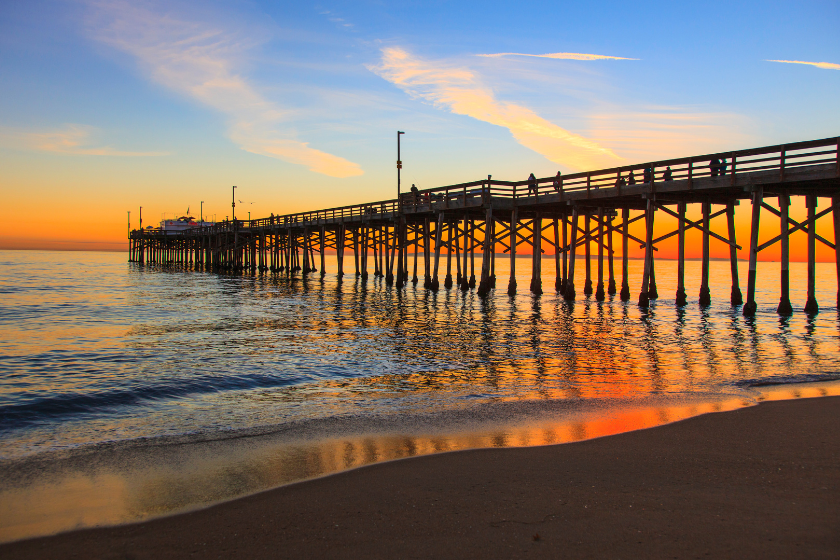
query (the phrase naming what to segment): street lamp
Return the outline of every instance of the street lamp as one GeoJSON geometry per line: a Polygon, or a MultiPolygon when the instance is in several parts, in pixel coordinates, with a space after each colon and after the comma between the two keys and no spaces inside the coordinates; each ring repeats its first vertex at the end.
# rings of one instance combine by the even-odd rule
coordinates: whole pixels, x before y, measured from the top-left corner
{"type": "Polygon", "coordinates": [[[402,164],[400,157],[400,136],[406,133],[402,131],[397,131],[397,148],[398,156],[397,161],[398,185],[398,205],[399,201],[401,192],[400,183],[400,175],[402,164]]]}
{"type": "Polygon", "coordinates": [[[202,224],[203,226],[203,202],[205,201],[201,201],[201,204],[200,221],[202,224]]]}

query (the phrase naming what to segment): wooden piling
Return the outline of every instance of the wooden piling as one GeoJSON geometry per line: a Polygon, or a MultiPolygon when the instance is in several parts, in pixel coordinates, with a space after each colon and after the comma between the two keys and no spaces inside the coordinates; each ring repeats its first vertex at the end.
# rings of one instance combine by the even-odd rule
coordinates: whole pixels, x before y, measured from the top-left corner
{"type": "Polygon", "coordinates": [[[561,237],[562,243],[562,273],[561,292],[565,294],[568,275],[568,254],[567,231],[567,212],[564,210],[561,217],[562,223],[562,233],[561,237]]]}
{"type": "Polygon", "coordinates": [[[576,296],[574,283],[575,277],[576,251],[578,237],[578,209],[574,205],[572,213],[571,236],[568,275],[566,279],[566,283],[564,297],[567,301],[574,301],[576,296]]]}
{"type": "Polygon", "coordinates": [[[646,234],[645,239],[645,253],[644,268],[641,288],[638,305],[643,308],[649,307],[649,284],[651,269],[651,265],[653,249],[652,245],[653,237],[653,200],[649,198],[647,201],[647,205],[645,217],[646,234]]]}
{"type": "Polygon", "coordinates": [[[415,286],[418,282],[418,277],[417,273],[418,269],[418,246],[420,238],[419,230],[421,226],[419,225],[415,225],[414,229],[413,250],[413,269],[412,282],[415,286]]]}
{"type": "Polygon", "coordinates": [[[533,259],[531,284],[530,291],[534,294],[538,295],[543,294],[541,278],[541,266],[542,260],[541,256],[542,250],[542,218],[540,213],[536,213],[532,223],[533,232],[532,247],[532,253],[533,259]]]}
{"type": "Polygon", "coordinates": [[[591,219],[589,211],[587,210],[584,221],[585,227],[584,238],[585,260],[585,274],[584,295],[588,296],[593,293],[591,271],[591,249],[590,244],[591,238],[590,229],[590,223],[591,219]]]}
{"type": "Polygon", "coordinates": [[[815,250],[816,228],[816,218],[817,196],[809,193],[806,197],[806,204],[808,211],[808,283],[807,301],[805,308],[805,312],[810,315],[818,314],[819,308],[815,295],[815,250]]]}
{"type": "Polygon", "coordinates": [[[613,228],[612,222],[614,217],[614,210],[610,210],[607,222],[607,244],[608,266],[608,288],[607,292],[609,295],[613,295],[617,293],[617,289],[615,280],[614,267],[613,228]]]}
{"type": "MultiPolygon", "coordinates": [[[[836,304],[838,309],[840,309],[840,196],[834,196],[832,199],[832,210],[834,234],[836,272],[838,284],[837,299],[836,304]]],[[[840,176],[840,139],[838,139],[837,162],[838,170],[838,176],[840,176]]]]}
{"type": "Polygon", "coordinates": [[[477,292],[479,296],[483,297],[489,294],[491,288],[490,275],[491,248],[493,244],[492,236],[490,231],[493,217],[491,208],[487,208],[485,218],[485,233],[483,246],[480,281],[477,292]]]}
{"type": "Polygon", "coordinates": [[[622,287],[620,293],[620,299],[623,301],[629,301],[631,296],[629,286],[629,265],[628,261],[629,255],[629,237],[628,233],[629,227],[629,214],[630,210],[625,207],[622,211],[623,226],[622,245],[622,287]]]}
{"type": "Polygon", "coordinates": [[[474,219],[470,219],[469,251],[470,269],[469,288],[471,289],[476,287],[475,267],[475,255],[476,241],[475,232],[476,228],[474,219]]]}
{"type": "Polygon", "coordinates": [[[603,207],[598,207],[598,261],[597,284],[595,296],[597,301],[605,301],[604,276],[604,211],[603,207]]]}
{"type": "Polygon", "coordinates": [[[685,228],[686,202],[678,202],[678,260],[677,277],[676,306],[683,306],[687,304],[687,297],[684,280],[685,274],[685,228]]]}
{"type": "Polygon", "coordinates": [[[560,249],[559,222],[557,217],[553,218],[554,242],[555,270],[555,291],[559,293],[562,289],[563,278],[562,277],[560,265],[560,249]]]}
{"type": "Polygon", "coordinates": [[[443,212],[439,212],[437,216],[435,231],[435,251],[433,271],[430,284],[430,288],[434,291],[439,290],[439,282],[438,277],[439,271],[440,255],[444,218],[443,212]]]}
{"type": "MultiPolygon", "coordinates": [[[[453,239],[453,223],[448,221],[447,222],[447,270],[444,282],[444,287],[448,289],[453,286],[452,271],[453,239]]],[[[443,216],[442,212],[440,216],[443,216]]]]}
{"type": "Polygon", "coordinates": [[[424,222],[423,237],[424,282],[424,289],[431,289],[431,240],[431,224],[429,218],[425,218],[424,222]]]}
{"type": "Polygon", "coordinates": [[[752,211],[750,241],[750,252],[748,277],[747,298],[742,310],[744,316],[754,316],[757,308],[755,300],[755,296],[757,265],[758,243],[761,205],[763,201],[763,187],[757,186],[752,194],[752,211]]]}
{"type": "Polygon", "coordinates": [[[708,306],[711,302],[710,296],[709,277],[710,241],[710,234],[709,236],[711,205],[708,201],[701,204],[702,210],[703,229],[702,254],[701,285],[699,297],[699,302],[701,306],[708,306]]]}
{"type": "MultiPolygon", "coordinates": [[[[517,285],[515,273],[516,269],[516,254],[518,231],[518,210],[515,206],[511,213],[511,219],[509,231],[510,244],[510,275],[508,287],[508,295],[512,296],[516,294],[517,285]]],[[[840,287],[837,292],[840,293],[840,287]]]]}

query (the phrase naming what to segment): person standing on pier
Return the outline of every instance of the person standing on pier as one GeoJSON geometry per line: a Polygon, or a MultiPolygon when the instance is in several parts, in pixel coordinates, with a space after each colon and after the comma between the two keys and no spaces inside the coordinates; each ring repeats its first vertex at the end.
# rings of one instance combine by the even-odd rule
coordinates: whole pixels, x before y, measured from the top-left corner
{"type": "Polygon", "coordinates": [[[672,181],[672,171],[669,165],[663,173],[663,181],[672,181]]]}
{"type": "Polygon", "coordinates": [[[724,157],[721,161],[720,166],[720,175],[722,176],[726,175],[727,167],[727,161],[724,157]]]}
{"type": "Polygon", "coordinates": [[[559,171],[558,170],[557,174],[554,179],[553,183],[553,187],[556,192],[559,193],[561,192],[563,184],[563,180],[561,176],[561,172],[559,171]]]}
{"type": "Polygon", "coordinates": [[[628,176],[627,183],[630,185],[635,185],[636,181],[633,170],[631,170],[628,176]]]}
{"type": "Polygon", "coordinates": [[[652,182],[652,168],[650,167],[646,167],[643,172],[643,183],[647,184],[652,182]]]}
{"type": "Polygon", "coordinates": [[[719,173],[720,169],[720,162],[717,158],[713,158],[709,163],[711,177],[717,177],[719,173]]]}
{"type": "Polygon", "coordinates": [[[538,195],[537,188],[536,177],[532,172],[528,178],[528,191],[529,197],[533,191],[534,196],[538,195]]]}

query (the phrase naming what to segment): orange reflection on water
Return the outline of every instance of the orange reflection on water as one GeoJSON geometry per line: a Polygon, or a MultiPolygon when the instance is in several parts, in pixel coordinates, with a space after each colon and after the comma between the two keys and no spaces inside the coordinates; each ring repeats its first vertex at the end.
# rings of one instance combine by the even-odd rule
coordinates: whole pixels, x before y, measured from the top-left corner
{"type": "Polygon", "coordinates": [[[68,469],[52,475],[39,477],[22,487],[0,492],[0,541],[9,541],[84,527],[125,523],[197,508],[286,484],[383,461],[466,449],[547,445],[583,440],[651,427],[709,412],[736,409],[751,402],[733,398],[722,402],[600,410],[560,420],[548,419],[511,425],[481,425],[467,431],[414,435],[392,434],[368,434],[325,440],[288,442],[259,442],[236,440],[193,445],[168,451],[173,456],[157,455],[150,459],[142,453],[126,464],[122,461],[111,464],[99,454],[96,468],[68,469]]]}
{"type": "Polygon", "coordinates": [[[576,412],[563,418],[546,417],[514,423],[485,423],[456,432],[423,434],[367,433],[328,439],[283,441],[249,438],[142,449],[128,460],[124,456],[111,462],[100,451],[96,457],[96,466],[69,468],[46,475],[35,474],[24,486],[0,490],[0,542],[50,534],[85,527],[133,522],[203,507],[282,485],[384,461],[465,449],[536,446],[565,443],[607,436],[661,425],[708,413],[733,410],[754,404],[758,401],[840,395],[840,382],[763,387],[755,398],[732,397],[710,402],[691,402],[673,405],[633,406],[576,412]]]}

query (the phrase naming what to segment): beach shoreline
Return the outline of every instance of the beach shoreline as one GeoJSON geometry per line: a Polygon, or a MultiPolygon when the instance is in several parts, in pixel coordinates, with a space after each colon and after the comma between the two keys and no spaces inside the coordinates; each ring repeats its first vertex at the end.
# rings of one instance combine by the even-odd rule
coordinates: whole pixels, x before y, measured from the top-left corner
{"type": "Polygon", "coordinates": [[[3,558],[115,557],[164,558],[215,556],[227,558],[292,557],[517,557],[522,556],[693,557],[708,554],[719,557],[836,557],[840,538],[840,396],[768,402],[734,411],[703,415],[662,426],[573,443],[549,446],[467,450],[374,464],[265,491],[200,510],[128,525],[88,529],[0,545],[3,558]]]}

